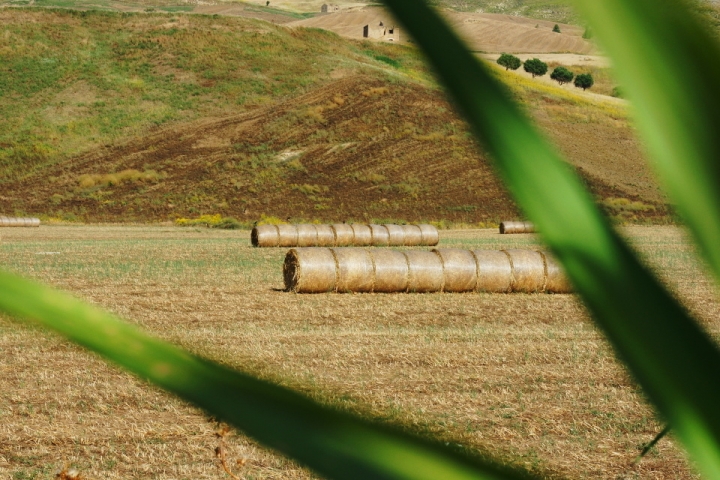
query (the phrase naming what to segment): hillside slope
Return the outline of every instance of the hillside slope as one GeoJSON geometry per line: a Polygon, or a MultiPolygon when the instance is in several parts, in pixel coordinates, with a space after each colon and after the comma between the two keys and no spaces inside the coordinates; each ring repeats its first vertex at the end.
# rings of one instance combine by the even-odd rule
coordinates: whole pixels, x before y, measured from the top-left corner
{"type": "MultiPolygon", "coordinates": [[[[0,211],[9,214],[90,221],[159,221],[217,213],[251,223],[265,215],[296,220],[420,220],[490,224],[520,215],[488,163],[412,48],[397,45],[347,41],[321,30],[289,29],[242,18],[49,12],[20,10],[0,12],[9,32],[0,44],[12,62],[0,70],[0,84],[7,86],[0,100],[4,128],[0,140],[0,211]],[[17,77],[29,79],[50,60],[53,82],[20,82],[17,77]],[[91,63],[76,62],[76,58],[92,58],[91,63]]],[[[566,91],[496,69],[497,73],[575,166],[611,214],[629,220],[665,219],[664,201],[644,163],[622,105],[595,103],[566,91]]]]}
{"type": "MultiPolygon", "coordinates": [[[[507,15],[482,13],[461,13],[443,10],[443,15],[468,43],[472,50],[486,52],[541,53],[570,53],[585,54],[595,52],[595,46],[582,38],[584,28],[563,24],[559,25],[562,33],[553,32],[554,22],[507,15]]],[[[332,31],[344,37],[359,39],[363,38],[363,25],[377,26],[382,22],[385,26],[398,24],[382,7],[367,7],[359,9],[343,10],[331,14],[321,15],[288,23],[289,26],[298,26],[320,28],[332,31]]],[[[399,41],[407,43],[410,39],[401,32],[399,41]]]]}

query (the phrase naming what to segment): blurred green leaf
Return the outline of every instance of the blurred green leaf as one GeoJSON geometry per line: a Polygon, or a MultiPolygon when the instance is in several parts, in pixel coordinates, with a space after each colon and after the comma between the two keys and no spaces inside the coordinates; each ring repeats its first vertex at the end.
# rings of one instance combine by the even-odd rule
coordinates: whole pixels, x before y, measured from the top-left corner
{"type": "Polygon", "coordinates": [[[720,62],[720,45],[716,36],[710,33],[687,2],[680,0],[574,0],[580,10],[587,18],[598,40],[611,56],[615,72],[634,107],[634,115],[656,170],[670,197],[687,223],[716,276],[720,278],[720,124],[720,62]]]}
{"type": "Polygon", "coordinates": [[[269,447],[277,449],[326,476],[339,479],[435,479],[454,480],[481,479],[527,479],[522,473],[489,462],[484,463],[459,455],[441,446],[320,405],[297,393],[192,355],[165,342],[150,337],[109,314],[55,290],[10,274],[0,272],[0,310],[22,318],[35,320],[55,330],[75,342],[94,351],[240,429],[269,447]]]}
{"type": "MultiPolygon", "coordinates": [[[[433,10],[420,0],[384,0],[426,54],[449,93],[495,161],[497,167],[520,206],[538,226],[546,241],[559,258],[588,307],[636,378],[688,448],[703,471],[710,476],[720,476],[720,381],[720,353],[715,345],[677,302],[642,265],[604,219],[576,176],[513,103],[507,91],[467,49],[433,10]]],[[[707,219],[719,225],[720,216],[706,210],[705,205],[712,204],[720,188],[698,202],[698,210],[713,215],[707,219]]],[[[591,23],[602,37],[600,23],[613,23],[613,16],[609,13],[602,20],[591,23]]],[[[651,50],[656,47],[639,34],[637,48],[651,50]]],[[[648,127],[652,140],[664,134],[648,127]]],[[[667,67],[666,71],[681,75],[682,71],[667,67]]],[[[639,23],[644,10],[635,10],[639,23]]],[[[620,9],[621,0],[612,3],[620,9]]],[[[695,208],[691,201],[687,208],[695,208]]]]}

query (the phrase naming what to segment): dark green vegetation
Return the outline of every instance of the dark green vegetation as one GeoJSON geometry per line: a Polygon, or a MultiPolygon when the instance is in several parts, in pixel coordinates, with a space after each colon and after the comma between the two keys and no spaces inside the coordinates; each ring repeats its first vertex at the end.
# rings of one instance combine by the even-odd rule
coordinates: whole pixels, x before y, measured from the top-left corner
{"type": "Polygon", "coordinates": [[[523,67],[525,71],[531,74],[533,78],[537,76],[542,76],[546,74],[548,69],[548,65],[544,62],[536,58],[526,60],[523,64],[523,67]]]}
{"type": "Polygon", "coordinates": [[[517,57],[513,55],[504,53],[498,58],[497,63],[507,69],[505,70],[517,70],[522,64],[521,60],[517,57]]]}
{"type": "Polygon", "coordinates": [[[552,72],[550,76],[551,79],[557,81],[561,85],[568,83],[572,81],[574,77],[574,75],[571,71],[564,67],[558,65],[552,72]]]}
{"type": "Polygon", "coordinates": [[[592,75],[588,74],[579,74],[575,79],[574,85],[579,88],[581,88],[584,90],[593,86],[594,82],[592,75]]]}
{"type": "Polygon", "coordinates": [[[553,32],[557,33],[561,33],[561,31],[558,25],[556,24],[555,24],[552,30],[553,32]]]}

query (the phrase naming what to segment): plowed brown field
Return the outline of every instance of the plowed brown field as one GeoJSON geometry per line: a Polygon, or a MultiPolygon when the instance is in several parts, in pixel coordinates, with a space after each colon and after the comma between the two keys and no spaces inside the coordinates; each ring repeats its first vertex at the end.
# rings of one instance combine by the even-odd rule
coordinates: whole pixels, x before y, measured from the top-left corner
{"type": "MultiPolygon", "coordinates": [[[[7,209],[63,218],[69,213],[84,221],[158,221],[218,212],[251,223],[266,214],[295,220],[316,219],[325,221],[422,220],[493,224],[520,214],[442,93],[414,83],[395,83],[362,76],[343,78],[285,103],[222,119],[206,120],[161,131],[114,148],[104,148],[60,164],[6,186],[2,196],[7,209]],[[129,169],[158,172],[153,181],[89,182],[82,175],[105,175],[129,169]]],[[[557,105],[540,105],[537,117],[579,168],[598,198],[625,198],[653,206],[650,210],[633,213],[638,217],[657,217],[666,212],[643,163],[629,128],[575,121],[558,121],[553,113],[557,105]]]]}
{"type": "MultiPolygon", "coordinates": [[[[476,13],[466,13],[443,11],[444,15],[449,22],[464,38],[473,50],[487,52],[540,53],[570,53],[585,54],[594,52],[596,47],[582,38],[583,31],[582,27],[560,24],[561,33],[552,32],[555,22],[498,14],[476,13]]],[[[321,28],[329,30],[349,38],[362,38],[364,25],[378,25],[381,21],[386,25],[395,25],[395,21],[384,9],[375,7],[336,12],[290,23],[287,25],[321,28]]],[[[400,32],[400,42],[407,42],[410,38],[400,32]]]]}

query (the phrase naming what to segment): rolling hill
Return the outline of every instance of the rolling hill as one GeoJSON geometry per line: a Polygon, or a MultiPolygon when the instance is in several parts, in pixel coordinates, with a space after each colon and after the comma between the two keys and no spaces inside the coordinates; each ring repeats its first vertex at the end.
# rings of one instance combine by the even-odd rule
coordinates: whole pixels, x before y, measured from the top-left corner
{"type": "MultiPolygon", "coordinates": [[[[0,37],[0,48],[9,60],[0,69],[0,212],[81,221],[164,221],[217,213],[251,223],[267,216],[294,220],[425,221],[490,224],[520,215],[486,160],[413,48],[383,43],[348,41],[324,30],[283,27],[251,19],[216,16],[54,11],[35,9],[0,10],[6,34],[0,37]]],[[[645,164],[622,105],[596,101],[498,69],[493,69],[579,171],[605,208],[617,218],[634,221],[666,221],[668,211],[645,164]]]]}

